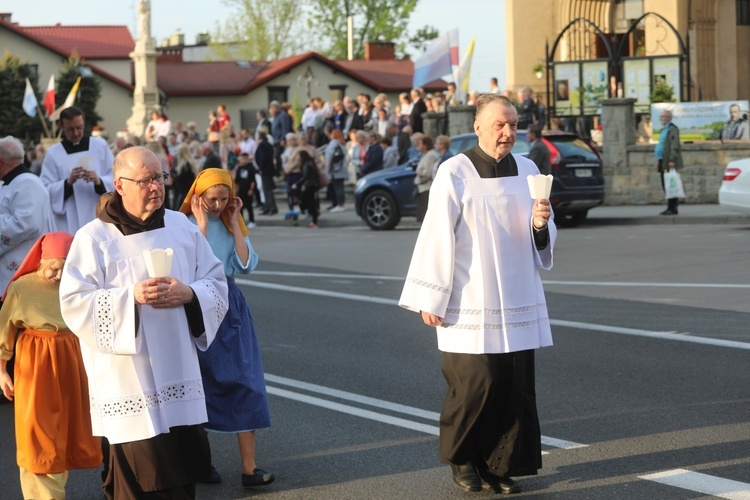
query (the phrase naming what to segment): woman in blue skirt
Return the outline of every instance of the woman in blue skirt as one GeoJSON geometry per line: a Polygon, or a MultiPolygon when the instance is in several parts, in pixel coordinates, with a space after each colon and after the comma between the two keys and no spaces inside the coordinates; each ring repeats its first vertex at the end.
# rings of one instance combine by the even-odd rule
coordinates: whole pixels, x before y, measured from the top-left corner
{"type": "MultiPolygon", "coordinates": [[[[229,287],[229,308],[214,341],[206,352],[198,352],[209,420],[205,426],[208,431],[237,433],[243,469],[241,480],[244,487],[260,486],[272,483],[275,476],[255,466],[255,430],[270,427],[270,418],[261,355],[251,314],[245,298],[235,283],[233,275],[250,273],[258,264],[258,257],[251,246],[246,226],[241,216],[242,202],[235,194],[234,183],[229,171],[210,167],[198,174],[180,209],[196,224],[207,239],[215,255],[223,262],[229,287]]],[[[220,476],[214,472],[214,482],[220,481],[220,476]]]]}

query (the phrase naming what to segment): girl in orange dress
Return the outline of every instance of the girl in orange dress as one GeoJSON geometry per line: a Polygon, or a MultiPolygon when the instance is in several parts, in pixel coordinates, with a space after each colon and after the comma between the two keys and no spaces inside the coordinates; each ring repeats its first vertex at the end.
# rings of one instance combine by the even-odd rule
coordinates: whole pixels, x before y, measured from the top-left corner
{"type": "Polygon", "coordinates": [[[15,401],[15,430],[22,491],[25,498],[65,499],[65,486],[70,469],[97,468],[102,460],[100,439],[93,437],[89,413],[89,396],[86,374],[82,361],[78,338],[69,331],[62,318],[59,302],[59,282],[62,270],[73,236],[64,232],[52,232],[41,237],[34,245],[13,277],[3,297],[4,304],[0,310],[0,386],[6,398],[15,401]],[[14,383],[4,369],[17,339],[14,383]]]}

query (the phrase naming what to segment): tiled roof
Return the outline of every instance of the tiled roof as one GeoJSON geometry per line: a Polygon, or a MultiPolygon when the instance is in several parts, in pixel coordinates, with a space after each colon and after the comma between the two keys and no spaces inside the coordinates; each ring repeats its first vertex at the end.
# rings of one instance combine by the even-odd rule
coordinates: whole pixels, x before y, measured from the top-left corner
{"type": "MultiPolygon", "coordinates": [[[[412,84],[413,62],[409,60],[340,61],[332,60],[313,51],[276,60],[246,63],[226,62],[157,62],[157,86],[169,96],[210,95],[241,95],[246,94],[279,75],[309,60],[316,60],[380,92],[397,92],[409,90],[412,84]]],[[[48,26],[26,27],[0,20],[0,26],[5,27],[65,57],[69,56],[75,49],[83,60],[94,62],[98,59],[128,59],[135,45],[127,26],[48,26]]],[[[89,66],[97,73],[132,91],[133,85],[102,70],[89,62],[89,66]]],[[[436,80],[424,86],[427,91],[445,90],[447,84],[442,80],[436,80]]]]}
{"type": "Polygon", "coordinates": [[[168,96],[187,95],[243,94],[245,89],[253,84],[254,80],[263,72],[270,63],[250,63],[246,68],[234,62],[163,62],[156,65],[157,75],[157,84],[168,96]]]}
{"type": "Polygon", "coordinates": [[[135,46],[134,41],[127,26],[69,26],[55,25],[53,26],[18,26],[19,30],[48,46],[54,47],[60,51],[69,54],[76,50],[80,57],[87,59],[128,59],[135,46]]]}
{"type": "MultiPolygon", "coordinates": [[[[49,40],[27,32],[23,28],[16,24],[0,20],[0,26],[8,29],[44,47],[49,50],[58,54],[66,58],[70,56],[71,52],[65,50],[49,40]]],[[[125,81],[105,71],[93,64],[87,64],[94,72],[106,78],[119,85],[132,91],[134,87],[131,83],[125,81]]],[[[79,56],[83,57],[80,51],[79,56]]]]}
{"type": "MultiPolygon", "coordinates": [[[[251,62],[244,65],[233,62],[211,62],[161,63],[157,64],[157,84],[168,96],[183,95],[235,95],[246,94],[277,76],[306,61],[313,59],[325,64],[378,91],[387,92],[405,91],[411,88],[413,68],[413,62],[408,60],[374,61],[334,61],[314,52],[292,56],[269,62],[251,62]]],[[[423,87],[429,91],[444,90],[447,84],[441,80],[437,80],[423,87]]]]}
{"type": "MultiPolygon", "coordinates": [[[[378,60],[374,61],[360,60],[342,60],[334,61],[349,72],[360,75],[360,78],[365,78],[374,82],[378,82],[381,86],[377,90],[394,92],[411,89],[413,81],[414,63],[410,60],[397,60],[378,60]]],[[[446,90],[448,84],[439,78],[423,86],[424,90],[429,92],[446,90]]]]}

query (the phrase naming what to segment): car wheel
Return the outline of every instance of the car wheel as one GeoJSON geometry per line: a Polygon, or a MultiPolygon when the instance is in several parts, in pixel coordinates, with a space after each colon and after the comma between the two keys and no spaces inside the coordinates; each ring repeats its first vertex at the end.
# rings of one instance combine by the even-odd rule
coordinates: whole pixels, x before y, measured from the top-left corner
{"type": "Polygon", "coordinates": [[[556,220],[557,225],[561,227],[576,227],[587,218],[588,210],[583,210],[583,211],[567,213],[562,214],[560,218],[556,220]]]}
{"type": "Polygon", "coordinates": [[[400,216],[397,204],[393,196],[385,190],[375,190],[366,196],[362,206],[363,218],[368,226],[374,230],[389,230],[394,228],[400,220],[400,216]]]}

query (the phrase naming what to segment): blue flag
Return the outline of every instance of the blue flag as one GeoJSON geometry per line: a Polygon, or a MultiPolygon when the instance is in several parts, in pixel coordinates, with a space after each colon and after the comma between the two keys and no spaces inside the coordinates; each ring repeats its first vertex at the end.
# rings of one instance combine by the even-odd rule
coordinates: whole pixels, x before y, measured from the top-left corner
{"type": "Polygon", "coordinates": [[[27,115],[31,117],[35,117],[37,112],[37,108],[38,104],[37,99],[30,82],[28,78],[26,78],[26,86],[22,106],[24,111],[27,115]]]}

